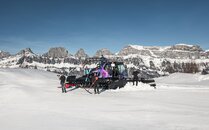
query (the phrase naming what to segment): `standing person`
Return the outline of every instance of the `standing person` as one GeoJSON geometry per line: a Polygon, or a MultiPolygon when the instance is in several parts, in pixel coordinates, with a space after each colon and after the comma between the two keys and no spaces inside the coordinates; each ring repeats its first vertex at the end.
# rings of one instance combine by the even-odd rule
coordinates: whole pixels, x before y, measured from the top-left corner
{"type": "Polygon", "coordinates": [[[94,92],[95,94],[99,94],[99,90],[98,81],[98,76],[95,72],[92,78],[92,87],[94,88],[94,92]]]}
{"type": "Polygon", "coordinates": [[[86,66],[84,70],[84,75],[88,75],[89,73],[89,68],[86,66]]]}
{"type": "Polygon", "coordinates": [[[62,88],[62,93],[66,93],[65,83],[65,79],[66,79],[64,75],[62,74],[59,79],[60,79],[60,83],[62,88]]]}
{"type": "Polygon", "coordinates": [[[86,79],[85,80],[86,82],[89,81],[89,77],[90,69],[86,66],[84,70],[84,75],[86,75],[86,79]]]}
{"type": "Polygon", "coordinates": [[[118,68],[117,67],[113,67],[112,73],[112,77],[113,79],[118,78],[119,72],[118,73],[118,68]]]}
{"type": "Polygon", "coordinates": [[[138,76],[139,72],[138,71],[135,71],[132,73],[133,77],[133,86],[135,81],[136,82],[136,86],[138,86],[138,82],[139,78],[138,76]]]}
{"type": "Polygon", "coordinates": [[[106,62],[107,64],[107,59],[102,55],[101,54],[100,62],[100,66],[103,66],[106,62]]]}
{"type": "Polygon", "coordinates": [[[85,85],[88,85],[90,82],[89,78],[90,70],[87,66],[86,66],[84,70],[84,75],[86,76],[85,81],[85,85]]]}

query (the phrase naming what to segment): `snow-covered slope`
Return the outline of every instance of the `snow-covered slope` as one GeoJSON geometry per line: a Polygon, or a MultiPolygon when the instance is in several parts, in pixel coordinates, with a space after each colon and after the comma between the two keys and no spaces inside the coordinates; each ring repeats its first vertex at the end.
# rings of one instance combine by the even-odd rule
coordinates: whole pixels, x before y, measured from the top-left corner
{"type": "MultiPolygon", "coordinates": [[[[62,95],[60,87],[58,89],[59,83],[56,74],[48,72],[28,69],[0,69],[0,129],[5,130],[59,130],[57,129],[66,130],[72,129],[77,130],[105,130],[109,129],[120,130],[142,130],[146,129],[153,130],[175,130],[179,129],[184,130],[205,130],[209,129],[209,103],[209,89],[198,89],[194,88],[190,89],[170,89],[170,87],[163,87],[159,86],[156,90],[152,89],[140,90],[141,85],[138,87],[140,91],[130,91],[130,88],[137,88],[129,84],[120,91],[105,91],[98,95],[92,95],[81,89],[68,90],[68,93],[62,95]]],[[[176,84],[176,87],[181,87],[181,84],[176,84]]],[[[189,78],[187,78],[185,82],[190,82],[189,78]]],[[[209,80],[205,77],[200,80],[209,80]]],[[[168,77],[162,77],[166,79],[168,77]]]]}
{"type": "Polygon", "coordinates": [[[196,74],[180,73],[176,73],[172,74],[170,76],[157,78],[155,79],[158,85],[159,84],[161,86],[175,87],[179,86],[183,88],[194,88],[194,87],[198,89],[198,88],[200,89],[204,88],[208,89],[209,87],[209,75],[202,75],[198,73],[196,74]]]}

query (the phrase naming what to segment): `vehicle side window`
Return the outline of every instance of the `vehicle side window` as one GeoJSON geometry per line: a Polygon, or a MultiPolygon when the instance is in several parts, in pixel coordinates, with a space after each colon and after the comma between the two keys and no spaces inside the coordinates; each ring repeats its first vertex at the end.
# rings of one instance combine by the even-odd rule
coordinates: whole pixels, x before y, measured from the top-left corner
{"type": "Polygon", "coordinates": [[[118,70],[120,74],[121,72],[121,75],[124,71],[125,73],[125,66],[121,64],[122,65],[118,65],[118,70]]]}

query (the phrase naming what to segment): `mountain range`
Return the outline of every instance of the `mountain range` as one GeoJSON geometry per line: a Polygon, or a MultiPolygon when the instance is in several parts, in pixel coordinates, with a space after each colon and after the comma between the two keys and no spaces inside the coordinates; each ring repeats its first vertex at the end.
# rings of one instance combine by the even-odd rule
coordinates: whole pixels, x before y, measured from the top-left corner
{"type": "Polygon", "coordinates": [[[58,47],[50,48],[49,51],[41,55],[36,54],[29,48],[24,49],[12,56],[9,52],[0,51],[0,68],[16,68],[20,67],[25,68],[32,68],[39,69],[61,73],[71,74],[82,75],[82,70],[85,64],[92,68],[96,66],[96,61],[86,62],[90,58],[97,58],[103,55],[105,57],[112,61],[121,61],[125,63],[129,71],[129,76],[134,70],[139,69],[143,73],[144,77],[156,77],[176,72],[193,73],[199,72],[203,69],[208,67],[209,59],[209,51],[203,50],[200,46],[196,45],[181,44],[177,44],[172,46],[163,46],[165,47],[157,46],[146,46],[132,45],[128,45],[123,48],[117,53],[113,53],[105,48],[98,50],[95,55],[91,57],[87,54],[86,54],[84,49],[79,49],[74,55],[69,53],[70,52],[63,47],[58,47]]]}

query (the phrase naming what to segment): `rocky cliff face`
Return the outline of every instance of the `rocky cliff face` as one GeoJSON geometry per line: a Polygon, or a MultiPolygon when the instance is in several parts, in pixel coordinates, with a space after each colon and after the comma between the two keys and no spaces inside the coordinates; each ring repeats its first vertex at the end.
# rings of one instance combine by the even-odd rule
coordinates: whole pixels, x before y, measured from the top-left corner
{"type": "Polygon", "coordinates": [[[170,47],[170,50],[178,50],[187,51],[194,52],[195,51],[196,52],[200,52],[204,50],[199,46],[197,45],[193,45],[181,44],[177,44],[175,45],[170,47]]]}
{"type": "Polygon", "coordinates": [[[67,50],[65,48],[61,47],[57,47],[53,48],[50,48],[48,52],[45,54],[44,55],[45,57],[49,57],[60,58],[68,57],[68,55],[69,55],[67,50]]]}
{"type": "Polygon", "coordinates": [[[126,56],[131,54],[135,54],[147,56],[151,56],[152,55],[150,51],[151,50],[149,50],[142,46],[133,45],[129,45],[125,47],[117,54],[120,56],[126,56]]]}
{"type": "Polygon", "coordinates": [[[85,53],[84,48],[83,50],[82,48],[78,50],[74,56],[77,58],[82,59],[88,58],[89,56],[85,53]]]}
{"type": "Polygon", "coordinates": [[[8,52],[0,51],[0,59],[9,57],[10,56],[12,55],[8,52]]]}
{"type": "Polygon", "coordinates": [[[106,57],[114,56],[114,54],[107,49],[105,48],[98,50],[95,55],[95,57],[101,57],[102,55],[106,57]]]}
{"type": "Polygon", "coordinates": [[[123,48],[118,54],[120,56],[128,56],[126,55],[134,54],[144,56],[148,56],[156,58],[164,58],[179,59],[183,59],[181,58],[188,59],[195,59],[200,58],[201,54],[200,52],[204,51],[200,47],[195,45],[177,44],[177,45],[165,47],[152,47],[146,46],[130,45],[123,48]]]}

